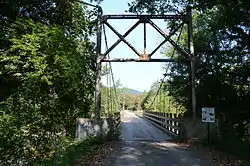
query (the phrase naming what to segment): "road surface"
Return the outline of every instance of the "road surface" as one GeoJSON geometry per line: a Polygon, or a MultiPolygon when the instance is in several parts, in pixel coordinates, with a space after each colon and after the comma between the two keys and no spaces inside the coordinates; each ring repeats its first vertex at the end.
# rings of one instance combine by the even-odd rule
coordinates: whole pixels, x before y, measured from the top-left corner
{"type": "Polygon", "coordinates": [[[213,164],[208,161],[204,159],[198,154],[194,152],[186,150],[182,148],[175,144],[168,142],[170,138],[168,135],[157,128],[144,119],[139,117],[132,112],[128,111],[122,111],[122,140],[116,143],[114,149],[115,149],[103,162],[103,166],[213,166],[213,164]]]}

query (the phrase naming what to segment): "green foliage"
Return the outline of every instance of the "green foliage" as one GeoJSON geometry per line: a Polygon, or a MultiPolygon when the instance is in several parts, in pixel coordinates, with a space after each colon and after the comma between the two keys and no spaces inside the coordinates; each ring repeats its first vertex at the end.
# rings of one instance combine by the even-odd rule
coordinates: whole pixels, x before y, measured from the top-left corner
{"type": "Polygon", "coordinates": [[[177,103],[171,95],[170,97],[168,90],[166,93],[166,90],[164,92],[164,87],[166,88],[167,86],[167,84],[163,84],[162,88],[159,92],[157,96],[156,95],[157,91],[159,87],[160,83],[159,81],[156,81],[151,87],[150,91],[145,94],[143,99],[142,99],[140,104],[143,110],[149,110],[158,112],[173,113],[183,113],[186,111],[185,107],[182,106],[177,103]],[[155,97],[155,101],[154,99],[155,97]]]}
{"type": "Polygon", "coordinates": [[[115,88],[113,87],[105,87],[103,86],[101,90],[102,97],[101,100],[102,98],[102,103],[100,104],[102,104],[101,108],[102,116],[104,116],[104,117],[110,114],[114,114],[112,113],[119,111],[119,107],[117,99],[115,93],[115,88]]]}
{"type": "Polygon", "coordinates": [[[0,47],[0,84],[1,82],[0,95],[1,104],[0,113],[0,154],[1,156],[0,163],[5,165],[25,163],[31,164],[37,160],[45,159],[51,157],[58,150],[62,148],[71,142],[75,135],[75,119],[79,117],[90,117],[93,100],[94,88],[94,75],[95,61],[93,53],[93,45],[88,38],[94,31],[93,23],[84,10],[78,3],[73,3],[68,1],[64,1],[68,6],[53,5],[53,1],[42,1],[34,3],[28,3],[21,4],[17,3],[17,8],[23,8],[24,14],[14,19],[7,14],[1,13],[0,17],[1,23],[0,42],[3,43],[0,47]],[[50,4],[52,9],[44,7],[50,4]],[[52,8],[58,8],[55,12],[52,8]]]}
{"type": "Polygon", "coordinates": [[[81,159],[81,157],[90,153],[93,153],[100,145],[101,147],[103,143],[104,145],[103,139],[96,137],[92,138],[89,138],[85,140],[81,141],[73,141],[69,143],[61,149],[51,158],[47,160],[42,160],[38,162],[34,163],[34,166],[55,166],[53,165],[60,166],[68,166],[73,164],[76,160],[81,159]]]}
{"type": "Polygon", "coordinates": [[[124,109],[133,110],[140,110],[140,105],[141,95],[124,94],[123,94],[121,94],[121,103],[124,108],[124,109]]]}
{"type": "Polygon", "coordinates": [[[110,114],[112,114],[122,109],[136,110],[140,110],[141,109],[140,104],[141,98],[142,100],[142,95],[138,95],[128,94],[125,93],[128,88],[122,87],[122,85],[120,82],[120,80],[117,80],[115,84],[115,87],[108,87],[102,86],[102,110],[103,116],[110,114]],[[116,96],[115,93],[115,89],[116,91],[116,96]]]}

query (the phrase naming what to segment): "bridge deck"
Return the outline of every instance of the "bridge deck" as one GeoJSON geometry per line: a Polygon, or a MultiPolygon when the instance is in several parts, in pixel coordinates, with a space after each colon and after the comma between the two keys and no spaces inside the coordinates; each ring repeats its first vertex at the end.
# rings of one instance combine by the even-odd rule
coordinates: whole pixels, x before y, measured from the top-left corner
{"type": "Polygon", "coordinates": [[[132,112],[127,111],[123,111],[122,114],[123,129],[122,132],[122,141],[118,142],[115,146],[114,150],[103,162],[103,166],[167,166],[209,166],[213,164],[208,161],[204,160],[200,155],[190,151],[184,149],[175,144],[168,142],[170,138],[168,135],[145,120],[139,117],[132,112]]]}

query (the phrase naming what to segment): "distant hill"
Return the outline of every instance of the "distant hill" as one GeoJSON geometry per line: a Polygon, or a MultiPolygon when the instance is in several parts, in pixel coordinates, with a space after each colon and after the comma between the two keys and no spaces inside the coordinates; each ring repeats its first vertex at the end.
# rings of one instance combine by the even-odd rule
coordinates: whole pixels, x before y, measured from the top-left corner
{"type": "MultiPolygon", "coordinates": [[[[142,94],[144,93],[137,90],[128,88],[120,88],[118,89],[122,91],[122,94],[136,95],[142,94]]],[[[108,88],[104,85],[102,85],[103,88],[108,88]]]]}
{"type": "Polygon", "coordinates": [[[126,88],[123,93],[124,94],[137,95],[144,93],[133,89],[127,88],[126,88]]]}

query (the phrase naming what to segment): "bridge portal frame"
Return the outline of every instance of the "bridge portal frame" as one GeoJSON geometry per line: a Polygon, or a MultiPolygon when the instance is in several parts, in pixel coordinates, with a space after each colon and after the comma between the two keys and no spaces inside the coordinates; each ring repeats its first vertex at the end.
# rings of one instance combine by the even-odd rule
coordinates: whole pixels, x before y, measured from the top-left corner
{"type": "Polygon", "coordinates": [[[186,61],[190,62],[190,67],[191,69],[189,75],[190,76],[191,92],[193,118],[195,121],[196,115],[196,107],[195,74],[195,59],[193,43],[193,35],[192,18],[192,14],[191,7],[187,7],[187,11],[185,14],[171,15],[145,15],[147,14],[139,15],[102,15],[102,10],[103,9],[99,8],[98,17],[97,41],[96,54],[97,52],[96,61],[96,72],[95,103],[95,118],[98,119],[101,117],[101,78],[102,62],[178,62],[172,59],[152,59],[152,57],[157,50],[164,44],[168,42],[180,53],[186,58],[186,61]],[[125,39],[139,24],[144,24],[144,51],[142,54],[125,39]],[[150,24],[156,31],[164,37],[164,39],[151,53],[147,54],[146,49],[147,44],[146,35],[146,24],[150,24]],[[121,41],[125,43],[140,59],[124,58],[116,58],[112,59],[106,57],[121,41]],[[102,39],[102,28],[104,24],[120,38],[103,53],[101,47],[102,39]],[[138,21],[132,26],[122,35],[107,21],[112,19],[137,19],[138,21]],[[183,25],[187,24],[188,28],[188,50],[181,47],[175,42],[171,38],[183,25]],[[168,35],[152,21],[153,19],[172,20],[182,20],[181,24],[176,27],[170,31],[168,35]]]}

